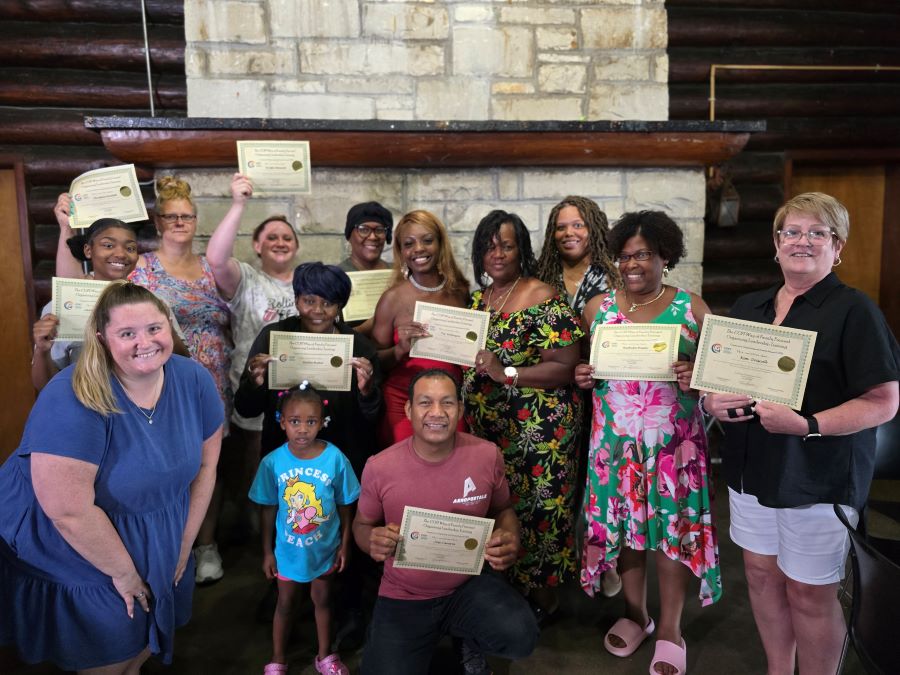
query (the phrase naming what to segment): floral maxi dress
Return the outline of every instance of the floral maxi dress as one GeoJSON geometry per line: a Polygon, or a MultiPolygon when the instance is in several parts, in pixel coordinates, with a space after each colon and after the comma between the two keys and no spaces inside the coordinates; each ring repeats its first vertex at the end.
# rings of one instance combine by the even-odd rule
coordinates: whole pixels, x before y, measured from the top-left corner
{"type": "MultiPolygon", "coordinates": [[[[587,483],[584,501],[585,530],[580,584],[590,596],[600,587],[601,573],[613,567],[623,545],[634,550],[657,550],[672,560],[681,560],[700,580],[700,599],[703,607],[720,599],[722,591],[716,530],[712,520],[711,487],[709,483],[707,438],[695,397],[681,391],[674,382],[597,380],[593,395],[593,410],[587,483]]],[[[694,358],[699,331],[688,292],[678,289],[671,305],[650,323],[682,324],[679,346],[680,359],[694,358]]],[[[615,291],[601,305],[592,326],[631,323],[617,305],[615,291]]]]}
{"type": "MultiPolygon", "coordinates": [[[[576,571],[573,547],[575,462],[582,418],[579,394],[572,385],[549,389],[526,387],[510,388],[470,369],[466,370],[463,383],[466,406],[466,420],[473,434],[497,444],[503,453],[514,508],[521,524],[521,541],[524,554],[511,569],[511,579],[519,588],[528,589],[541,586],[557,586],[576,571]]],[[[564,301],[554,297],[534,306],[510,313],[492,314],[485,347],[497,355],[503,366],[528,367],[540,362],[542,349],[562,348],[577,342],[583,334],[577,319],[564,301]]],[[[481,290],[473,294],[472,309],[484,309],[481,290]]]]}

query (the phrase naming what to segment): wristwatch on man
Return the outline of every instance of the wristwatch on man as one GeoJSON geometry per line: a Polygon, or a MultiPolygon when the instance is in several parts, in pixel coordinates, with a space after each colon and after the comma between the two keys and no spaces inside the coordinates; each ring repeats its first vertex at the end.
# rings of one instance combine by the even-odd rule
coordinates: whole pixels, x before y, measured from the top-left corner
{"type": "Polygon", "coordinates": [[[812,438],[818,438],[823,437],[819,430],[818,422],[815,417],[811,415],[804,416],[807,422],[808,426],[808,432],[803,438],[804,441],[808,440],[812,438]]]}
{"type": "Polygon", "coordinates": [[[505,385],[514,387],[517,383],[518,379],[518,371],[515,367],[511,366],[504,367],[505,385]]]}

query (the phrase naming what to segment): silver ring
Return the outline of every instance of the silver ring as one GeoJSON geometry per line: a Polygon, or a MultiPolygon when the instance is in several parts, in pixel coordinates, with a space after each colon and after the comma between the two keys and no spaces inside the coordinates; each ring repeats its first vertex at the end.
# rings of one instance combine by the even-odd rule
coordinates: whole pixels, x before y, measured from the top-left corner
{"type": "Polygon", "coordinates": [[[137,600],[138,599],[145,597],[145,593],[142,591],[140,592],[134,596],[137,600]]]}

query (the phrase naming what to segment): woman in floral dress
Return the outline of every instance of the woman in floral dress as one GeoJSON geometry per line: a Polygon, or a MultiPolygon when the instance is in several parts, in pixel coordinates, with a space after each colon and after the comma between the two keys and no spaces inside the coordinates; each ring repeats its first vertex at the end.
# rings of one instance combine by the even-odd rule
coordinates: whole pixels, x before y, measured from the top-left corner
{"type": "Polygon", "coordinates": [[[596,297],[586,305],[583,321],[592,321],[592,331],[599,324],[653,323],[681,325],[677,362],[673,366],[677,382],[594,380],[589,363],[576,367],[576,382],[583,389],[593,388],[593,412],[588,479],[584,508],[586,523],[580,583],[590,596],[599,587],[601,574],[616,565],[623,581],[626,611],[607,633],[603,645],[616,656],[629,656],[655,628],[646,607],[646,552],[655,550],[660,590],[659,634],[650,671],[666,675],[685,672],[686,654],[680,623],[686,584],[692,574],[700,579],[700,599],[704,606],[717,601],[722,593],[716,533],[713,523],[706,434],[695,394],[688,391],[701,323],[708,309],[700,296],[663,284],[663,278],[684,254],[683,233],[663,212],[626,213],[610,232],[610,248],[619,265],[624,288],[596,297]]]}
{"type": "Polygon", "coordinates": [[[579,357],[579,340],[583,334],[576,316],[554,288],[533,277],[536,267],[527,230],[518,215],[494,210],[480,222],[473,240],[472,266],[483,289],[473,294],[471,307],[491,314],[486,348],[477,354],[475,368],[468,369],[464,377],[466,417],[473,434],[497,443],[504,455],[515,509],[520,521],[523,556],[511,570],[512,582],[528,594],[539,617],[553,613],[559,604],[553,589],[574,572],[573,529],[576,442],[580,429],[581,413],[579,393],[572,385],[573,371],[579,357]]]}

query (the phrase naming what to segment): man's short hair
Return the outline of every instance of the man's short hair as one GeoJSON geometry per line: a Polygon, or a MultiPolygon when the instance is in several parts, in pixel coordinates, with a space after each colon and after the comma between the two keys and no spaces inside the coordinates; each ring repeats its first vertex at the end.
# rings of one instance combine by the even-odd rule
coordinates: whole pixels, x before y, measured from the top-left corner
{"type": "Polygon", "coordinates": [[[408,387],[408,399],[412,402],[414,395],[415,384],[421,379],[426,378],[445,378],[453,383],[457,400],[461,400],[462,396],[461,391],[461,384],[451,373],[446,370],[438,368],[430,368],[416,373],[411,380],[408,387]]]}

